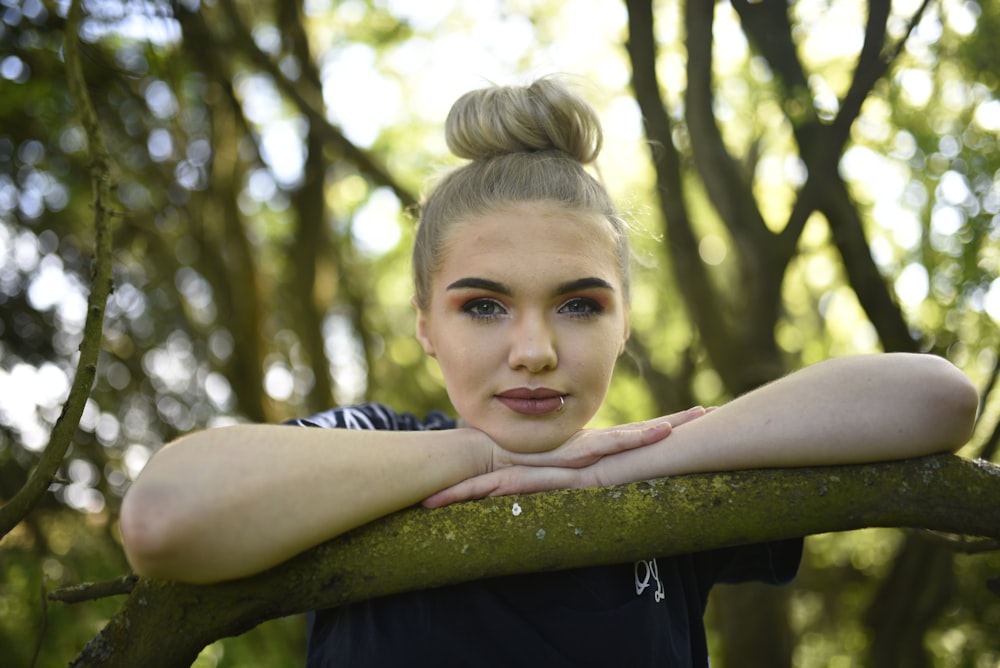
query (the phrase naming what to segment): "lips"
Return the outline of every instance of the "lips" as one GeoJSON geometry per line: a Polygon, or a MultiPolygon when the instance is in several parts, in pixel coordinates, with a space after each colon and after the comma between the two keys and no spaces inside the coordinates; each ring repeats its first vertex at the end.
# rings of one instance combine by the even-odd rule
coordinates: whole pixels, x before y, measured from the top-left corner
{"type": "Polygon", "coordinates": [[[539,416],[551,414],[560,410],[564,402],[563,393],[547,388],[515,388],[495,395],[496,399],[512,411],[519,414],[530,416],[539,416]]]}

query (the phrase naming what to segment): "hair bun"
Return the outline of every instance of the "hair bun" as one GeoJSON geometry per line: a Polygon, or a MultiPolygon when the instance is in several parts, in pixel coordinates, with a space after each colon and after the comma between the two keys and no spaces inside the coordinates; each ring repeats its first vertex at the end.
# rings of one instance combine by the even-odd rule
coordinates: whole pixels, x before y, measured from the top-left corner
{"type": "Polygon", "coordinates": [[[598,116],[589,104],[560,83],[550,78],[542,78],[527,86],[499,86],[472,91],[459,98],[452,107],[446,122],[446,138],[449,149],[458,157],[476,160],[508,153],[559,150],[567,153],[582,164],[589,164],[596,159],[601,149],[602,133],[598,116]]]}

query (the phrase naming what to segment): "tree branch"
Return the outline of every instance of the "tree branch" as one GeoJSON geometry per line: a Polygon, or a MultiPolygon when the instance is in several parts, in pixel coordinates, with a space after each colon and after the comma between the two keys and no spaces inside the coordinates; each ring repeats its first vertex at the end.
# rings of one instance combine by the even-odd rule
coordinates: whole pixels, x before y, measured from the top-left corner
{"type": "Polygon", "coordinates": [[[781,244],[788,249],[794,248],[812,212],[819,211],[826,217],[850,283],[867,315],[880,335],[885,349],[895,351],[912,351],[920,348],[911,333],[899,307],[872,258],[860,217],[837,170],[838,161],[849,138],[850,128],[859,115],[863,104],[874,87],[885,75],[926,10],[929,0],[925,0],[912,17],[905,34],[890,49],[885,49],[885,33],[889,12],[888,2],[870,2],[864,42],[851,84],[832,123],[826,126],[819,122],[789,32],[775,30],[775,25],[788,25],[786,4],[778,2],[752,3],[739,0],[734,4],[746,32],[779,77],[784,95],[781,106],[791,126],[808,173],[807,181],[798,193],[790,216],[780,236],[781,244]]]}
{"type": "MultiPolygon", "coordinates": [[[[330,214],[326,205],[326,175],[330,166],[323,153],[323,141],[314,124],[310,123],[305,141],[306,149],[302,186],[291,195],[295,213],[296,232],[290,246],[293,263],[289,268],[291,276],[289,282],[296,296],[289,299],[295,310],[296,328],[315,380],[305,397],[304,414],[319,412],[334,402],[336,380],[330,373],[331,364],[323,331],[324,318],[329,305],[329,295],[319,296],[317,292],[317,272],[324,257],[337,263],[339,269],[339,249],[331,243],[327,232],[330,214]]],[[[308,34],[305,28],[306,10],[302,0],[279,0],[274,3],[286,48],[300,64],[300,78],[315,90],[323,89],[320,72],[312,56],[308,34]]]]}
{"type": "Polygon", "coordinates": [[[689,131],[694,161],[711,202],[736,243],[741,248],[740,261],[746,265],[745,271],[751,275],[767,269],[782,276],[783,268],[795,249],[782,248],[779,257],[768,257],[769,252],[777,256],[773,236],[767,227],[751,189],[738,164],[727,148],[715,116],[715,104],[713,67],[714,37],[714,2],[688,2],[685,7],[686,42],[688,49],[687,74],[687,92],[685,98],[685,117],[689,131]]]}
{"type": "Polygon", "coordinates": [[[873,258],[859,213],[844,182],[840,178],[830,180],[819,194],[818,209],[827,219],[833,241],[842,259],[845,272],[849,282],[867,316],[875,328],[882,342],[883,349],[888,352],[917,352],[922,349],[911,329],[900,306],[873,258]]]}
{"type": "Polygon", "coordinates": [[[229,27],[235,34],[233,41],[215,33],[216,46],[225,49],[234,49],[247,55],[252,63],[269,75],[280,90],[294,103],[296,107],[308,120],[315,131],[319,135],[377,185],[390,188],[406,209],[418,205],[417,197],[395,180],[373,155],[357,147],[326,117],[322,102],[322,91],[313,89],[300,82],[294,82],[284,75],[272,58],[259,48],[241,18],[233,0],[221,0],[220,7],[229,21],[229,27]]]}
{"type": "MultiPolygon", "coordinates": [[[[656,46],[652,0],[626,0],[629,33],[626,45],[632,71],[632,88],[641,111],[652,162],[656,172],[656,190],[667,240],[662,247],[673,267],[672,274],[683,279],[675,281],[691,319],[695,324],[715,369],[721,374],[727,388],[742,387],[753,383],[744,381],[743,374],[754,365],[745,363],[747,359],[743,346],[732,344],[738,330],[724,316],[730,310],[722,293],[714,287],[705,265],[701,262],[698,248],[699,243],[685,199],[681,154],[674,142],[675,129],[660,90],[661,86],[656,71],[656,46]]],[[[758,386],[763,381],[753,373],[749,373],[758,386]]]]}
{"type": "Polygon", "coordinates": [[[204,586],[141,579],[118,613],[71,665],[164,668],[190,665],[202,648],[220,637],[239,634],[268,619],[396,593],[497,576],[623,562],[832,531],[884,526],[913,527],[1000,539],[1000,466],[947,455],[938,456],[883,464],[702,474],[602,488],[494,498],[432,510],[413,508],[396,513],[319,546],[271,570],[248,579],[204,586]],[[515,502],[522,512],[511,512],[515,502]]]}
{"type": "Polygon", "coordinates": [[[81,0],[74,0],[71,6],[65,32],[64,52],[67,82],[88,140],[95,229],[95,255],[91,289],[76,371],[70,392],[39,461],[26,483],[0,510],[0,539],[10,532],[35,506],[50,486],[73,439],[96,376],[97,363],[102,339],[102,331],[105,307],[112,283],[112,246],[110,226],[111,178],[111,158],[105,146],[100,126],[90,98],[80,59],[78,34],[82,13],[81,0]]]}
{"type": "MultiPolygon", "coordinates": [[[[772,333],[781,315],[783,280],[787,266],[796,251],[794,245],[777,243],[778,239],[768,228],[752,190],[751,183],[729,151],[716,119],[713,69],[714,35],[714,2],[687,2],[684,11],[688,55],[685,117],[689,131],[693,159],[710,202],[728,231],[738,252],[736,281],[728,288],[734,291],[732,321],[741,323],[726,333],[726,343],[707,348],[729,394],[738,395],[780,376],[783,371],[782,357],[772,333]],[[734,365],[723,363],[734,354],[742,356],[744,363],[734,365]]],[[[709,333],[702,329],[702,337],[709,337],[709,333]]]]}
{"type": "Polygon", "coordinates": [[[47,595],[48,600],[56,601],[71,604],[130,593],[134,588],[138,578],[134,575],[125,575],[112,580],[82,584],[55,590],[47,595]]]}

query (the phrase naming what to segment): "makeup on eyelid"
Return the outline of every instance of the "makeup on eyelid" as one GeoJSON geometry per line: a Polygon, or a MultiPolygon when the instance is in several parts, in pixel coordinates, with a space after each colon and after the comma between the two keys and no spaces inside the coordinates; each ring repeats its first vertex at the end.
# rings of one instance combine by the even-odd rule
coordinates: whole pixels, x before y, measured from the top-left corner
{"type": "MultiPolygon", "coordinates": [[[[561,313],[593,316],[601,313],[606,309],[609,298],[614,296],[614,287],[601,279],[590,277],[568,282],[553,292],[551,298],[553,306],[561,313]],[[569,308],[576,306],[578,310],[569,308]]],[[[512,298],[517,297],[509,287],[486,279],[471,278],[458,281],[448,287],[449,304],[454,308],[468,312],[481,304],[493,304],[506,311],[512,298]]]]}
{"type": "Polygon", "coordinates": [[[604,400],[615,364],[629,333],[622,275],[611,225],[600,216],[562,210],[550,203],[525,203],[516,208],[477,217],[454,227],[438,268],[432,278],[428,307],[418,311],[418,337],[426,352],[438,360],[451,402],[464,422],[487,433],[504,448],[521,452],[538,452],[557,447],[589,422],[604,400]]]}

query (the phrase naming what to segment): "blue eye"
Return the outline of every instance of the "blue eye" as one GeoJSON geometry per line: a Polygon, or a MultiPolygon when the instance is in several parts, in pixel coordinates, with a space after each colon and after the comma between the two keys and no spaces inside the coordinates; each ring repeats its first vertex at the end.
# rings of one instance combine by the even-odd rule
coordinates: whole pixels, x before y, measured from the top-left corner
{"type": "Polygon", "coordinates": [[[584,298],[572,298],[566,302],[560,307],[558,312],[562,314],[567,314],[574,317],[580,317],[584,318],[593,317],[603,312],[604,308],[600,303],[592,299],[584,298]]]}
{"type": "Polygon", "coordinates": [[[502,304],[492,299],[480,298],[469,301],[462,306],[462,311],[470,315],[473,319],[486,321],[495,319],[507,313],[502,304]]]}

